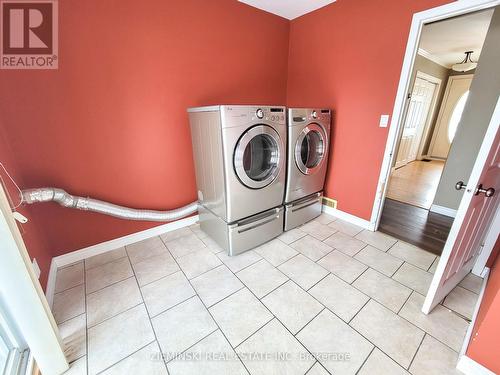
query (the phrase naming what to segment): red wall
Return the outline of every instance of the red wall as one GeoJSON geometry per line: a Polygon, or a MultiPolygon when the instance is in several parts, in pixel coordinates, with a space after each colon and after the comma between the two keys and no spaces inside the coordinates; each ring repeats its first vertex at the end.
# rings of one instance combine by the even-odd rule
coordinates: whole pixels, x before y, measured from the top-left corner
{"type": "MultiPolygon", "coordinates": [[[[149,0],[145,2],[134,0],[59,1],[59,69],[54,71],[0,71],[0,116],[24,188],[47,186],[60,187],[74,194],[93,197],[132,207],[159,209],[177,208],[196,199],[195,185],[190,136],[186,107],[222,103],[252,103],[285,104],[286,92],[289,21],[242,4],[234,0],[149,0]]],[[[101,215],[64,209],[53,204],[32,206],[33,220],[43,231],[52,256],[57,255],[144,229],[158,224],[119,220],[101,215]]]]}
{"type": "Polygon", "coordinates": [[[491,269],[490,274],[479,312],[476,321],[467,352],[467,356],[474,360],[495,373],[500,373],[499,347],[498,342],[500,335],[500,265],[498,259],[498,252],[500,248],[500,237],[497,241],[493,254],[497,254],[491,269]]]}
{"type": "Polygon", "coordinates": [[[391,114],[394,103],[412,17],[414,13],[449,2],[449,0],[386,0],[382,1],[364,0],[338,0],[337,2],[299,18],[291,21],[287,102],[288,106],[322,106],[332,108],[335,113],[330,166],[325,189],[325,195],[338,200],[338,209],[366,219],[370,219],[389,128],[378,128],[380,114],[391,114]]]}

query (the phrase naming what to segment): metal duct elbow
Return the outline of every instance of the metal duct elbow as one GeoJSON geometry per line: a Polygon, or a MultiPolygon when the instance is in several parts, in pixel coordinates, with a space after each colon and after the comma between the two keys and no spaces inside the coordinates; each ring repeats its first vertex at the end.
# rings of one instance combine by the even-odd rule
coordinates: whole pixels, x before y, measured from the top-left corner
{"type": "Polygon", "coordinates": [[[153,221],[164,222],[173,221],[187,216],[196,212],[198,207],[198,202],[193,202],[181,208],[165,211],[161,211],[141,209],[135,209],[114,204],[90,198],[86,198],[72,195],[61,189],[55,188],[40,188],[36,189],[22,190],[22,198],[25,203],[30,204],[41,202],[55,202],[65,207],[95,212],[123,219],[143,221],[153,221]]]}

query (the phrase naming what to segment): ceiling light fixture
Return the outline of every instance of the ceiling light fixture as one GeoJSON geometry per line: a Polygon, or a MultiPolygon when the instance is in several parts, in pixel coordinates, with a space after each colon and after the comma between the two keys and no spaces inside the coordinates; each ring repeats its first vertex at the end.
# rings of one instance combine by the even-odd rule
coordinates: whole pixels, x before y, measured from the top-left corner
{"type": "Polygon", "coordinates": [[[471,58],[473,51],[466,51],[465,54],[466,55],[463,61],[452,66],[452,70],[460,72],[466,72],[476,68],[477,64],[477,62],[473,62],[471,58]]]}

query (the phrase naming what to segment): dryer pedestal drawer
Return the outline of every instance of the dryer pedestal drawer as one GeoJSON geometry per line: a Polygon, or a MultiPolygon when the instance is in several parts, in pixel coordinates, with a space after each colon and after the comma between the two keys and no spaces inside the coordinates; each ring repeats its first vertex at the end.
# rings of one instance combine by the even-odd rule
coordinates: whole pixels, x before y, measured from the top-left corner
{"type": "Polygon", "coordinates": [[[285,205],[285,221],[284,230],[287,231],[299,226],[319,216],[322,211],[322,191],[297,200],[289,204],[285,205]]]}
{"type": "Polygon", "coordinates": [[[204,231],[227,252],[230,256],[239,254],[258,246],[280,235],[283,231],[284,215],[284,211],[283,207],[278,207],[250,217],[231,224],[228,224],[223,220],[202,206],[199,208],[200,222],[200,228],[204,231]]]}

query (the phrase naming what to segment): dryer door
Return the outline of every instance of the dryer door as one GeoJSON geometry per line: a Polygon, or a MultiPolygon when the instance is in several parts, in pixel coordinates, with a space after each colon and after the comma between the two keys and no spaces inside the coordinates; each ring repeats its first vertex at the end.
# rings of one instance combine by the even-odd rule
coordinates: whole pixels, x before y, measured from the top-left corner
{"type": "Polygon", "coordinates": [[[305,127],[298,137],[295,148],[295,157],[296,165],[303,174],[308,175],[314,174],[321,166],[326,156],[327,146],[327,137],[323,127],[315,123],[312,123],[305,127]]]}
{"type": "Polygon", "coordinates": [[[265,125],[256,125],[245,132],[239,140],[236,146],[234,154],[234,168],[239,179],[245,186],[254,189],[264,188],[273,182],[280,172],[283,162],[283,144],[278,134],[272,127],[265,125]]]}

